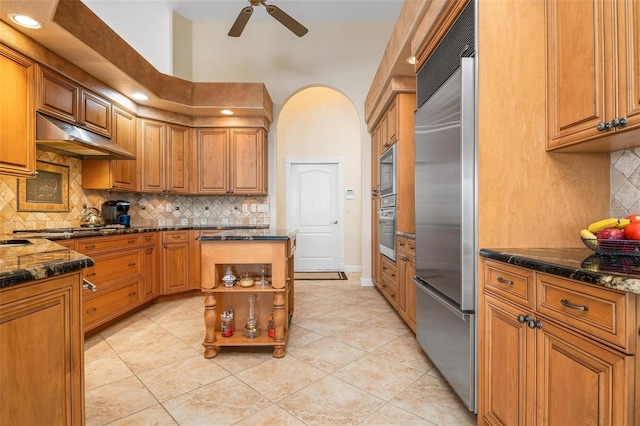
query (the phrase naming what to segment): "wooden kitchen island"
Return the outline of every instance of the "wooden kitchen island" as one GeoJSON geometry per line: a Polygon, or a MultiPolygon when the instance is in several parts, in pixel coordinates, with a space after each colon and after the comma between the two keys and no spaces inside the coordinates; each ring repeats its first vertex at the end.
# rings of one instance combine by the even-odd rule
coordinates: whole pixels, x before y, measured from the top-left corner
{"type": "Polygon", "coordinates": [[[294,288],[293,269],[297,230],[292,230],[251,229],[253,230],[235,230],[200,236],[201,276],[201,289],[205,296],[204,303],[204,320],[206,333],[203,345],[205,347],[204,358],[215,358],[221,346],[273,346],[273,357],[280,358],[285,356],[285,346],[290,322],[294,306],[294,288]],[[258,313],[259,336],[252,338],[245,337],[243,333],[245,325],[249,295],[256,295],[256,302],[258,313]],[[241,287],[239,282],[242,273],[250,273],[256,280],[260,279],[261,268],[265,268],[269,283],[266,287],[262,287],[257,283],[250,287],[241,287]],[[224,336],[221,329],[221,313],[231,310],[234,312],[234,331],[232,336],[224,336]],[[229,266],[238,280],[233,287],[226,287],[222,280],[229,266]],[[268,328],[268,317],[272,317],[275,328],[273,337],[269,337],[268,328]]]}

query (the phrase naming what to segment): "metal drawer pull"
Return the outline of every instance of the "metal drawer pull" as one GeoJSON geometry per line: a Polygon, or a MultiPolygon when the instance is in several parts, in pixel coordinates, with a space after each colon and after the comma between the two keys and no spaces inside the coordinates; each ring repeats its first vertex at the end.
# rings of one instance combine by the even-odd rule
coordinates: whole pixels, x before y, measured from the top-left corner
{"type": "Polygon", "coordinates": [[[97,311],[97,308],[93,307],[86,311],[88,313],[86,314],[91,314],[97,311]]]}
{"type": "Polygon", "coordinates": [[[89,281],[85,278],[83,278],[83,288],[91,290],[93,292],[97,291],[98,289],[98,287],[94,284],[89,281]]]}
{"type": "Polygon", "coordinates": [[[93,277],[97,274],[94,272],[92,273],[90,273],[85,276],[87,277],[93,277]]]}
{"type": "Polygon", "coordinates": [[[530,321],[531,319],[530,315],[526,315],[519,314],[521,315],[518,315],[517,319],[519,323],[524,323],[530,321]]]}
{"type": "Polygon", "coordinates": [[[497,281],[500,283],[509,285],[513,285],[515,283],[511,280],[507,280],[503,278],[501,276],[497,278],[497,281]]]}
{"type": "Polygon", "coordinates": [[[133,291],[135,292],[130,292],[129,294],[129,298],[130,297],[137,295],[137,292],[133,291]]]}
{"type": "Polygon", "coordinates": [[[564,306],[573,309],[581,311],[587,311],[588,309],[588,307],[583,305],[577,305],[571,304],[567,299],[563,299],[559,302],[564,306]]]}
{"type": "Polygon", "coordinates": [[[136,264],[135,262],[132,262],[128,264],[129,267],[133,267],[137,265],[136,264]]]}

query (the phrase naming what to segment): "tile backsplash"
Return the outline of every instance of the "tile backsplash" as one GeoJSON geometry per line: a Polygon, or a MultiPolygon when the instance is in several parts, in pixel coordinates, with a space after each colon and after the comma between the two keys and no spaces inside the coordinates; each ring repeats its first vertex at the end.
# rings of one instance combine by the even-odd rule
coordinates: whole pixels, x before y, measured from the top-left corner
{"type": "Polygon", "coordinates": [[[74,158],[37,150],[37,160],[69,166],[69,212],[18,212],[17,178],[0,175],[0,233],[10,233],[17,229],[79,227],[83,205],[100,209],[103,201],[116,199],[131,202],[130,212],[132,218],[132,226],[169,226],[186,225],[190,226],[207,225],[270,225],[269,196],[252,197],[222,196],[164,196],[156,194],[123,193],[91,190],[83,190],[81,186],[81,160],[74,158]]]}
{"type": "Polygon", "coordinates": [[[631,214],[640,213],[640,148],[635,148],[611,153],[610,180],[610,201],[611,217],[625,217],[631,214]]]}

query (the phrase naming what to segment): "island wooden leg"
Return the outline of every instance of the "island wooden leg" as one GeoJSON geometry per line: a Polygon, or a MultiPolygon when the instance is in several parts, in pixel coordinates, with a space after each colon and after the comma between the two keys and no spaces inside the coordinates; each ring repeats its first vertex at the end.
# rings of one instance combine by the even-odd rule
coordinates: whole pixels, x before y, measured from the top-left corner
{"type": "Polygon", "coordinates": [[[275,327],[274,346],[273,356],[276,358],[281,358],[285,356],[284,344],[285,340],[284,329],[285,322],[284,301],[284,292],[276,292],[274,295],[274,307],[273,318],[275,327]]]}
{"type": "Polygon", "coordinates": [[[218,349],[215,344],[216,340],[215,331],[215,327],[217,315],[216,310],[216,301],[215,294],[210,291],[204,291],[205,295],[204,304],[205,308],[204,315],[204,320],[206,331],[205,338],[203,344],[205,348],[204,357],[208,359],[217,356],[218,349]]]}

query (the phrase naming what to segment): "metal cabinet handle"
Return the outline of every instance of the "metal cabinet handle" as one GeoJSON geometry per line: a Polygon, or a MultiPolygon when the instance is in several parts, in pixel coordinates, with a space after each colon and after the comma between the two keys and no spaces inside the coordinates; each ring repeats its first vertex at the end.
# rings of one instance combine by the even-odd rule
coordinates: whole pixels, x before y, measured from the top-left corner
{"type": "Polygon", "coordinates": [[[596,127],[598,131],[609,131],[612,127],[612,123],[610,122],[601,122],[599,123],[598,123],[597,127],[596,127]]]}
{"type": "Polygon", "coordinates": [[[97,308],[93,307],[94,308],[91,308],[86,311],[88,313],[86,314],[91,314],[97,311],[97,308]]]}
{"type": "Polygon", "coordinates": [[[130,292],[129,295],[129,297],[132,297],[137,295],[137,292],[133,291],[135,292],[130,292]]]}
{"type": "Polygon", "coordinates": [[[522,315],[518,315],[517,319],[519,323],[524,323],[530,321],[531,319],[530,315],[525,315],[527,316],[520,314],[522,315]]]}
{"type": "Polygon", "coordinates": [[[129,267],[133,267],[137,265],[136,264],[135,262],[132,262],[128,264],[129,267]]]}
{"type": "Polygon", "coordinates": [[[515,283],[511,280],[507,280],[503,278],[501,276],[497,278],[497,281],[500,283],[509,285],[513,285],[515,283]]]}
{"type": "Polygon", "coordinates": [[[91,290],[93,292],[97,291],[98,289],[98,287],[85,278],[83,278],[83,288],[91,290]]]}
{"type": "Polygon", "coordinates": [[[563,299],[559,302],[564,306],[573,309],[581,311],[587,311],[588,309],[588,307],[583,305],[575,305],[571,303],[566,299],[563,299]]]}
{"type": "Polygon", "coordinates": [[[543,328],[542,323],[540,320],[535,320],[531,319],[527,322],[527,326],[531,329],[535,329],[536,328],[541,329],[543,328]]]}

